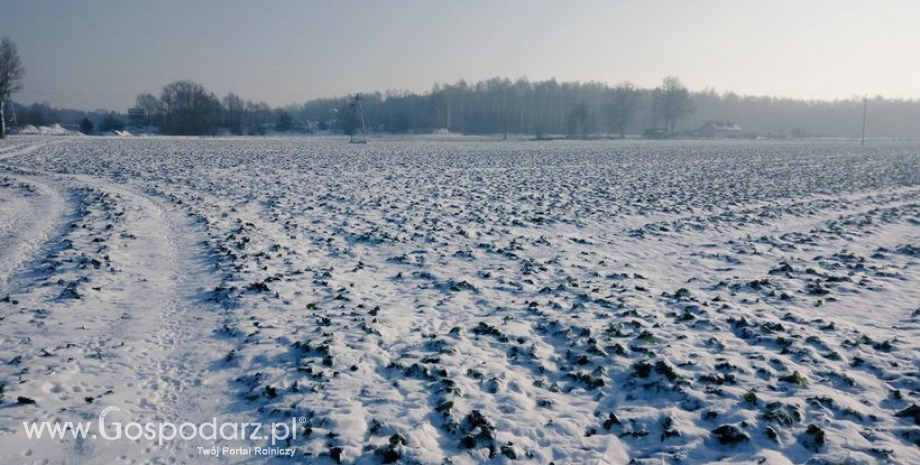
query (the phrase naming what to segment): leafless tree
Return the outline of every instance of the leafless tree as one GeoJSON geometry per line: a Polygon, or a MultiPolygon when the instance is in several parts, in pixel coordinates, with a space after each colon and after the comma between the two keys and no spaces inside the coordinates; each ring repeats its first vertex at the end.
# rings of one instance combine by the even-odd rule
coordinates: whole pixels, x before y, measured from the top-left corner
{"type": "Polygon", "coordinates": [[[165,126],[167,134],[190,135],[209,135],[217,132],[221,109],[220,101],[214,94],[209,92],[200,84],[190,81],[176,81],[163,88],[160,99],[168,107],[169,111],[165,126]]]}
{"type": "Polygon", "coordinates": [[[244,102],[244,109],[246,132],[249,134],[255,134],[262,135],[266,133],[267,127],[272,123],[272,108],[265,102],[253,102],[248,100],[244,102]]]}
{"type": "Polygon", "coordinates": [[[627,81],[616,86],[613,90],[611,108],[611,120],[613,129],[619,133],[621,138],[625,138],[627,128],[631,122],[639,108],[640,96],[640,92],[632,83],[627,81]]]}
{"type": "Polygon", "coordinates": [[[144,111],[148,126],[153,125],[153,118],[157,115],[159,107],[159,100],[154,95],[147,93],[139,94],[136,98],[135,106],[144,111]]]}
{"type": "Polygon", "coordinates": [[[570,138],[576,138],[587,139],[590,131],[590,126],[591,122],[590,118],[590,114],[585,102],[580,102],[574,106],[568,115],[566,121],[567,131],[570,138]]]}
{"type": "Polygon", "coordinates": [[[12,94],[21,89],[22,85],[22,81],[25,75],[25,69],[20,60],[15,42],[5,36],[0,43],[0,138],[5,138],[6,133],[4,108],[5,102],[9,100],[12,94]]]}
{"type": "Polygon", "coordinates": [[[664,78],[661,86],[655,89],[653,106],[656,116],[656,121],[660,118],[665,123],[665,128],[669,134],[673,134],[675,130],[677,122],[683,117],[691,113],[693,109],[692,99],[689,91],[676,76],[669,76],[664,78]]]}
{"type": "Polygon", "coordinates": [[[232,134],[241,135],[244,133],[244,127],[245,103],[240,97],[232,93],[228,93],[223,100],[224,114],[224,125],[232,134]]]}

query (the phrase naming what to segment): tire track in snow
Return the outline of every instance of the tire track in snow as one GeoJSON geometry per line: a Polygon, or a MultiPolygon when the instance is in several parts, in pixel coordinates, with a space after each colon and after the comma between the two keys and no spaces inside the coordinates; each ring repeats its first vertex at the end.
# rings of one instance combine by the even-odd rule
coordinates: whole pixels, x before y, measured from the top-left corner
{"type": "Polygon", "coordinates": [[[0,151],[0,160],[4,160],[31,153],[49,145],[60,143],[62,141],[43,141],[36,143],[28,143],[5,148],[0,151]]]}
{"type": "MultiPolygon", "coordinates": [[[[118,329],[125,339],[136,340],[136,347],[126,367],[140,385],[137,396],[154,395],[148,408],[137,410],[137,421],[168,421],[177,425],[186,421],[199,424],[221,415],[229,407],[221,399],[226,397],[228,380],[220,370],[211,371],[211,366],[221,361],[216,358],[229,351],[229,346],[212,335],[219,316],[204,300],[205,290],[214,287],[218,281],[213,275],[196,238],[200,234],[186,220],[157,200],[129,189],[89,176],[75,175],[69,177],[77,182],[116,194],[128,202],[130,227],[137,238],[133,251],[123,259],[122,266],[126,274],[124,298],[119,299],[121,310],[132,317],[118,329]]],[[[184,441],[172,441],[162,448],[148,447],[143,451],[146,463],[157,463],[161,460],[184,462],[196,454],[195,445],[184,441]]]]}
{"type": "MultiPolygon", "coordinates": [[[[19,203],[18,208],[0,208],[0,222],[4,226],[0,233],[0,294],[7,295],[10,291],[8,287],[13,274],[18,271],[59,231],[65,221],[64,216],[69,207],[64,195],[59,189],[35,176],[25,176],[15,173],[16,169],[0,164],[0,176],[9,173],[6,177],[29,186],[20,188],[29,189],[27,193],[21,193],[9,201],[19,203]]],[[[10,158],[34,152],[54,142],[41,142],[36,144],[20,144],[0,150],[0,161],[10,158]]]]}
{"type": "MultiPolygon", "coordinates": [[[[18,289],[10,287],[15,274],[22,271],[42,247],[58,234],[65,222],[65,216],[71,208],[64,194],[57,188],[34,177],[14,176],[9,177],[31,187],[30,192],[22,193],[23,188],[18,188],[20,194],[10,199],[16,208],[0,208],[1,221],[5,227],[0,232],[0,294],[6,295],[18,289]]],[[[7,188],[11,192],[17,188],[7,188]]]]}
{"type": "MultiPolygon", "coordinates": [[[[203,300],[201,291],[215,281],[197,241],[198,232],[184,219],[160,202],[121,186],[89,176],[34,174],[13,177],[33,187],[37,195],[21,199],[31,208],[11,208],[16,214],[0,248],[0,283],[23,281],[17,289],[27,294],[33,282],[26,269],[43,248],[54,242],[55,231],[66,231],[67,205],[65,194],[87,186],[110,195],[126,209],[125,221],[133,240],[121,247],[113,246],[109,253],[121,273],[103,275],[107,282],[88,299],[75,301],[69,312],[61,312],[67,304],[39,293],[22,296],[23,306],[48,305],[53,317],[61,316],[56,326],[82,324],[83,331],[66,333],[67,345],[83,350],[83,358],[60,374],[53,369],[30,375],[28,380],[49,395],[40,398],[40,411],[21,414],[37,414],[36,421],[47,421],[59,415],[53,405],[66,403],[73,394],[108,389],[98,406],[79,408],[85,421],[107,405],[119,406],[122,412],[111,421],[140,422],[202,423],[222,414],[228,380],[221,371],[209,371],[226,350],[210,331],[217,326],[217,316],[203,300]]],[[[60,441],[31,444],[22,459],[39,462],[77,456],[86,461],[145,463],[184,463],[197,452],[189,441],[172,441],[161,447],[146,442],[122,441],[60,441]]],[[[53,333],[33,332],[28,340],[36,346],[54,347],[53,333]]],[[[0,435],[0,443],[23,440],[17,427],[14,436],[0,435]]]]}

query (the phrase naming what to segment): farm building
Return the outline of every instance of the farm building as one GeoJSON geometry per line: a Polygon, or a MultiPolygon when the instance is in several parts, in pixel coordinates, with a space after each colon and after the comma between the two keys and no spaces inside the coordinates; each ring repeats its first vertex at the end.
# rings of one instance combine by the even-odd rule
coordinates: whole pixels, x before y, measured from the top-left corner
{"type": "Polygon", "coordinates": [[[131,125],[136,126],[142,126],[148,124],[148,117],[147,113],[144,109],[140,108],[129,108],[127,112],[129,120],[131,125]]]}
{"type": "Polygon", "coordinates": [[[698,131],[700,137],[720,139],[731,138],[738,138],[742,137],[743,131],[742,127],[736,123],[727,121],[723,122],[709,121],[702,126],[698,131]]]}

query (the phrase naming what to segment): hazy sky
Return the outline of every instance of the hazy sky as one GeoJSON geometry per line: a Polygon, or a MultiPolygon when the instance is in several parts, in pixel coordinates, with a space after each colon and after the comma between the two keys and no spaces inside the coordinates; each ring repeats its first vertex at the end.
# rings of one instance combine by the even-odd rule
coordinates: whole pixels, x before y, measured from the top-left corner
{"type": "Polygon", "coordinates": [[[158,93],[164,84],[183,77],[197,81],[221,96],[231,90],[245,98],[277,105],[361,91],[395,89],[426,91],[436,82],[473,81],[494,76],[609,82],[631,80],[641,86],[655,86],[664,75],[677,74],[692,90],[710,86],[718,91],[825,99],[844,98],[864,94],[920,98],[920,3],[916,0],[821,0],[537,1],[457,1],[109,0],[0,0],[0,34],[15,39],[27,71],[24,91],[13,97],[21,102],[46,101],[54,105],[85,109],[110,108],[125,110],[140,92],[158,93]]]}

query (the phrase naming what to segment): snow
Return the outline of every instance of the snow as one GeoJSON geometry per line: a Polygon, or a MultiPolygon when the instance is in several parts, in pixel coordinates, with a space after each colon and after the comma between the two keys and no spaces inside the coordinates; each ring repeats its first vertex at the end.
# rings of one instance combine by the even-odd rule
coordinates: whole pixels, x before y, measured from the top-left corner
{"type": "MultiPolygon", "coordinates": [[[[26,439],[22,421],[93,421],[106,406],[118,405],[120,421],[286,421],[304,416],[308,429],[291,442],[301,463],[377,463],[396,458],[403,463],[920,463],[920,427],[911,415],[895,415],[920,402],[920,144],[876,142],[864,149],[847,142],[612,141],[564,142],[404,139],[354,145],[337,138],[10,138],[0,144],[0,382],[6,386],[0,410],[0,455],[4,463],[189,463],[203,460],[195,446],[266,446],[264,441],[175,441],[161,446],[144,441],[26,439]],[[36,404],[16,404],[22,395],[36,404]]],[[[220,458],[229,462],[284,461],[245,456],[220,458]]]]}
{"type": "Polygon", "coordinates": [[[78,136],[82,134],[75,131],[71,131],[64,128],[59,124],[56,123],[50,126],[40,126],[26,125],[18,130],[17,134],[25,135],[61,136],[63,135],[78,136]]]}

